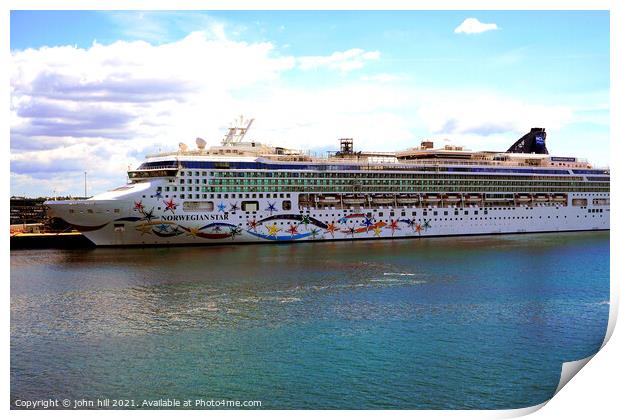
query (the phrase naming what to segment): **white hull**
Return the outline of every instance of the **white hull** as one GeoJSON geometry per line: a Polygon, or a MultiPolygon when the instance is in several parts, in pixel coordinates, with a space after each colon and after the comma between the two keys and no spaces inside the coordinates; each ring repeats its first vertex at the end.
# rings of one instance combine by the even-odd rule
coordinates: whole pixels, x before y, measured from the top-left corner
{"type": "MultiPolygon", "coordinates": [[[[394,238],[440,236],[601,230],[608,230],[610,226],[609,205],[593,205],[593,198],[608,198],[610,194],[568,194],[567,204],[534,203],[530,206],[482,207],[475,204],[445,207],[419,207],[409,206],[366,209],[295,209],[282,211],[282,199],[261,200],[259,208],[263,209],[273,204],[271,211],[261,210],[254,212],[237,210],[229,211],[240,200],[215,200],[219,207],[207,212],[184,212],[179,208],[167,211],[162,208],[163,199],[145,197],[141,204],[148,210],[134,209],[135,199],[113,200],[94,200],[49,203],[54,214],[77,226],[87,238],[97,245],[104,246],[184,245],[265,242],[287,242],[394,238]],[[587,206],[571,206],[573,196],[587,199],[587,206]]],[[[297,197],[290,197],[294,203],[297,197]]]]}

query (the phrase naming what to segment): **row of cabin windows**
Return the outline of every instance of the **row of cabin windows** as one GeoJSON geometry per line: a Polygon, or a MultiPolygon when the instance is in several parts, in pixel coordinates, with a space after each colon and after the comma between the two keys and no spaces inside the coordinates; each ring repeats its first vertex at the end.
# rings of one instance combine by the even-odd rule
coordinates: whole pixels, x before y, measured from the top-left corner
{"type": "MultiPolygon", "coordinates": [[[[346,180],[317,179],[303,180],[292,180],[264,179],[210,179],[209,185],[249,186],[258,185],[289,185],[310,186],[323,185],[346,186],[358,186],[362,187],[375,185],[408,186],[442,185],[455,186],[523,186],[527,187],[538,186],[573,187],[603,187],[610,183],[588,182],[568,182],[564,180],[558,181],[524,180],[462,180],[458,181],[452,180],[362,180],[358,181],[346,180]]],[[[206,184],[206,180],[203,180],[203,184],[206,184]]]]}
{"type": "Polygon", "coordinates": [[[208,192],[243,192],[247,191],[258,192],[274,191],[301,192],[348,193],[368,193],[372,192],[393,193],[430,193],[451,192],[455,193],[460,192],[470,193],[491,192],[534,193],[559,193],[574,192],[585,193],[594,192],[609,193],[609,187],[599,188],[583,186],[577,187],[556,186],[552,187],[523,187],[499,186],[494,187],[468,186],[378,186],[371,187],[367,186],[333,186],[329,185],[323,186],[254,186],[233,185],[229,186],[219,186],[201,187],[208,192]]]}
{"type": "Polygon", "coordinates": [[[375,178],[388,179],[455,179],[462,180],[481,179],[504,180],[546,180],[569,181],[579,181],[583,180],[583,176],[563,176],[545,175],[541,176],[531,175],[523,175],[519,176],[509,175],[502,175],[475,173],[471,175],[442,173],[438,174],[420,173],[352,173],[338,172],[334,173],[312,172],[291,173],[275,172],[210,172],[211,178],[254,178],[258,179],[269,178],[299,178],[303,179],[307,178],[338,179],[349,179],[353,178],[358,180],[375,178]]]}
{"type": "MultiPolygon", "coordinates": [[[[292,194],[288,193],[283,193],[275,194],[277,193],[257,194],[256,193],[250,194],[249,193],[243,194],[240,193],[238,194],[233,193],[231,194],[224,193],[226,194],[202,194],[203,198],[269,198],[290,198],[292,194]]],[[[179,191],[183,192],[188,191],[186,192],[192,191],[191,187],[187,187],[187,191],[184,186],[179,189],[176,187],[171,187],[167,186],[164,188],[165,192],[174,192],[179,191]]],[[[194,187],[194,191],[201,191],[204,192],[208,191],[204,187],[200,190],[199,187],[194,187]]],[[[161,187],[158,187],[158,191],[161,191],[161,187]]],[[[201,194],[195,194],[198,196],[201,194]]]]}

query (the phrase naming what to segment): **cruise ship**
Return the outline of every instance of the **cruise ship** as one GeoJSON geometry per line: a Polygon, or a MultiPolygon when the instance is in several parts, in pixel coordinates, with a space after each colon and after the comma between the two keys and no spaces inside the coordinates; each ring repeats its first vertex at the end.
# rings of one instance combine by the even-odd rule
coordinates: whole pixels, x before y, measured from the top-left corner
{"type": "Polygon", "coordinates": [[[505,152],[473,151],[454,145],[435,147],[432,141],[422,141],[420,146],[396,152],[355,152],[352,138],[340,138],[340,149],[320,158],[300,151],[270,146],[246,139],[253,120],[238,119],[229,129],[220,145],[209,147],[199,137],[193,150],[181,142],[177,151],[149,155],[136,170],[128,170],[128,184],[84,200],[46,201],[49,216],[63,219],[98,246],[172,245],[377,239],[443,236],[598,230],[608,230],[610,222],[610,174],[608,168],[594,168],[587,161],[572,157],[550,155],[547,149],[545,128],[533,128],[505,152]]]}

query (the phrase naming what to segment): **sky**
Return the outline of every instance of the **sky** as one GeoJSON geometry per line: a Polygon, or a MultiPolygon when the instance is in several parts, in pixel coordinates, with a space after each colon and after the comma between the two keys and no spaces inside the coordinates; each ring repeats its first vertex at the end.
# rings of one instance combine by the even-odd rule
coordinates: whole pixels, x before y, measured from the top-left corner
{"type": "Polygon", "coordinates": [[[274,145],[318,152],[337,149],[340,137],[353,137],[355,150],[392,151],[418,145],[427,138],[439,145],[456,144],[474,150],[504,151],[532,127],[547,128],[547,147],[553,155],[584,157],[594,164],[608,166],[610,150],[609,121],[609,13],[605,11],[158,11],[10,11],[10,130],[11,194],[24,196],[83,195],[85,170],[91,195],[125,184],[127,168],[136,168],[148,153],[176,150],[180,141],[193,146],[196,137],[204,138],[209,146],[218,144],[230,122],[240,115],[256,119],[247,138],[274,145]]]}

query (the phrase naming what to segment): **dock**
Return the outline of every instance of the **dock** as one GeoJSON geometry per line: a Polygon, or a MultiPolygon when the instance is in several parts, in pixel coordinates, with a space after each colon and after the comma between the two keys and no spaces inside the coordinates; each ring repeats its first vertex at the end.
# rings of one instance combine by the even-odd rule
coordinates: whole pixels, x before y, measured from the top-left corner
{"type": "Polygon", "coordinates": [[[64,232],[60,233],[19,233],[11,234],[10,239],[10,249],[32,249],[55,248],[63,249],[90,248],[95,246],[93,243],[79,232],[64,232]]]}

